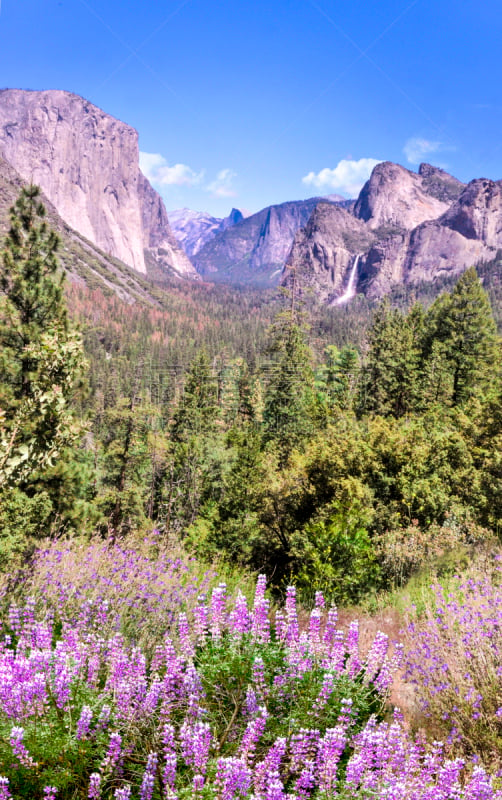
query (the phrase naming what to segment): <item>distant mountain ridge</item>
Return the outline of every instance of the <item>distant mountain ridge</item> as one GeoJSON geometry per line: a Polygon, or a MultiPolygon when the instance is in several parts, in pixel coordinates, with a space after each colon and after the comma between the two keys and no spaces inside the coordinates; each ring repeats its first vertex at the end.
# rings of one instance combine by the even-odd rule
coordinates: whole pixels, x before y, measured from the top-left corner
{"type": "Polygon", "coordinates": [[[168,214],[171,227],[177,239],[189,257],[195,256],[202,248],[206,244],[218,234],[233,226],[247,217],[249,213],[239,209],[233,208],[228,216],[224,218],[216,218],[205,212],[199,212],[185,208],[172,211],[168,214]]]}
{"type": "Polygon", "coordinates": [[[162,199],[139,169],[138,132],[75,94],[59,90],[39,91],[0,89],[0,183],[4,190],[3,214],[21,182],[39,184],[66,244],[61,258],[72,275],[109,287],[131,301],[134,297],[152,296],[139,276],[162,282],[173,277],[267,288],[294,283],[300,292],[311,292],[323,304],[343,303],[358,292],[377,299],[395,288],[454,277],[473,264],[492,261],[502,247],[502,182],[480,177],[465,184],[443,170],[423,163],[416,173],[390,161],[377,164],[356,200],[344,200],[335,196],[312,198],[272,205],[252,215],[235,208],[223,219],[185,209],[171,213],[173,228],[186,250],[176,240],[162,199]]]}
{"type": "MultiPolygon", "coordinates": [[[[292,201],[267,207],[256,213],[222,227],[211,235],[206,242],[193,256],[192,260],[199,274],[211,281],[253,285],[257,287],[269,287],[277,285],[296,233],[301,228],[306,225],[316,206],[323,198],[310,198],[306,200],[292,201]]],[[[351,202],[341,199],[326,201],[336,205],[351,202]]]]}
{"type": "MultiPolygon", "coordinates": [[[[153,306],[160,305],[155,289],[145,277],[121,261],[106,253],[69,226],[61,217],[48,198],[42,195],[42,199],[46,209],[46,218],[49,225],[57,232],[61,241],[58,253],[58,259],[67,272],[72,282],[78,285],[85,284],[91,290],[99,289],[106,297],[115,295],[127,304],[138,302],[153,306]]],[[[20,175],[0,155],[0,242],[9,230],[9,208],[13,206],[24,182],[20,175]]]]}

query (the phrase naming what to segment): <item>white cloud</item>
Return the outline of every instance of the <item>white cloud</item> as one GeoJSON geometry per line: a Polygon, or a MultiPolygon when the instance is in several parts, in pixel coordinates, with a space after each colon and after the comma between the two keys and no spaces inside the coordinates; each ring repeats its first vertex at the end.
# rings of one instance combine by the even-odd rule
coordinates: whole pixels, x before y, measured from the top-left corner
{"type": "Polygon", "coordinates": [[[217,174],[216,179],[206,186],[206,190],[216,197],[236,197],[236,192],[232,185],[232,181],[238,174],[227,168],[220,170],[217,174]]]}
{"type": "Polygon", "coordinates": [[[403,151],[409,163],[415,165],[420,163],[429,155],[445,149],[452,149],[450,148],[446,148],[441,142],[428,140],[420,137],[413,137],[408,139],[403,148],[403,151]]]}
{"type": "Polygon", "coordinates": [[[204,177],[204,170],[197,173],[188,166],[180,163],[170,166],[164,157],[160,154],[140,152],[140,169],[148,180],[158,185],[165,185],[192,186],[201,183],[204,177]]]}
{"type": "Polygon", "coordinates": [[[313,186],[321,191],[334,190],[340,191],[347,194],[352,197],[356,196],[370,175],[373,169],[381,161],[373,158],[362,158],[358,160],[353,160],[341,159],[334,169],[326,168],[317,173],[311,172],[302,178],[304,184],[313,186]]]}

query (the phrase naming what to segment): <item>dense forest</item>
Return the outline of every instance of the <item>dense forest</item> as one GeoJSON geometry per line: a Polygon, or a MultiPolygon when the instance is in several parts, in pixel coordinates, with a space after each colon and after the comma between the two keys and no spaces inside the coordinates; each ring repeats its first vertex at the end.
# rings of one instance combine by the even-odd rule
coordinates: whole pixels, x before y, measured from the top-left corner
{"type": "Polygon", "coordinates": [[[0,555],[4,565],[26,556],[40,537],[77,532],[117,539],[132,531],[156,531],[207,562],[219,557],[249,570],[266,572],[279,594],[293,577],[305,603],[320,589],[328,598],[345,604],[406,581],[417,569],[451,551],[464,552],[497,536],[502,505],[500,340],[496,323],[501,311],[498,261],[467,270],[454,285],[417,287],[374,304],[359,296],[349,307],[319,310],[312,298],[182,283],[158,285],[158,306],[128,304],[94,289],[66,284],[57,262],[57,237],[47,228],[36,188],[25,189],[11,212],[11,228],[3,248],[0,272],[0,555]]]}

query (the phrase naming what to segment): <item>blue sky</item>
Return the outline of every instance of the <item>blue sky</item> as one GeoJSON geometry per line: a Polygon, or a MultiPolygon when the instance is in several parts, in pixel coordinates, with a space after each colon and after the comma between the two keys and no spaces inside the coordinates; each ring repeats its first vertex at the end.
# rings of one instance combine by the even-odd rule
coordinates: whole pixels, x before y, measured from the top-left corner
{"type": "Polygon", "coordinates": [[[378,0],[274,0],[180,0],[152,2],[125,0],[0,0],[0,86],[37,89],[58,88],[75,92],[138,129],[143,165],[170,209],[186,206],[224,216],[233,205],[255,211],[269,204],[320,194],[354,195],[376,160],[393,160],[415,169],[422,159],[445,167],[464,181],[477,177],[502,178],[502,90],[500,60],[502,9],[496,0],[378,0]]]}

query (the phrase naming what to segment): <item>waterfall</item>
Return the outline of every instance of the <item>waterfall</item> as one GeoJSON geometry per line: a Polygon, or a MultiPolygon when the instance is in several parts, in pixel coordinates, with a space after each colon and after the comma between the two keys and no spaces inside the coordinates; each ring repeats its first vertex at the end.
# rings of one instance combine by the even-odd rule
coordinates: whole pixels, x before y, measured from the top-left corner
{"type": "Polygon", "coordinates": [[[345,292],[340,296],[333,301],[331,305],[340,305],[345,303],[356,295],[355,288],[357,276],[357,271],[359,260],[362,254],[355,255],[355,257],[353,265],[351,269],[347,286],[345,292]]]}

